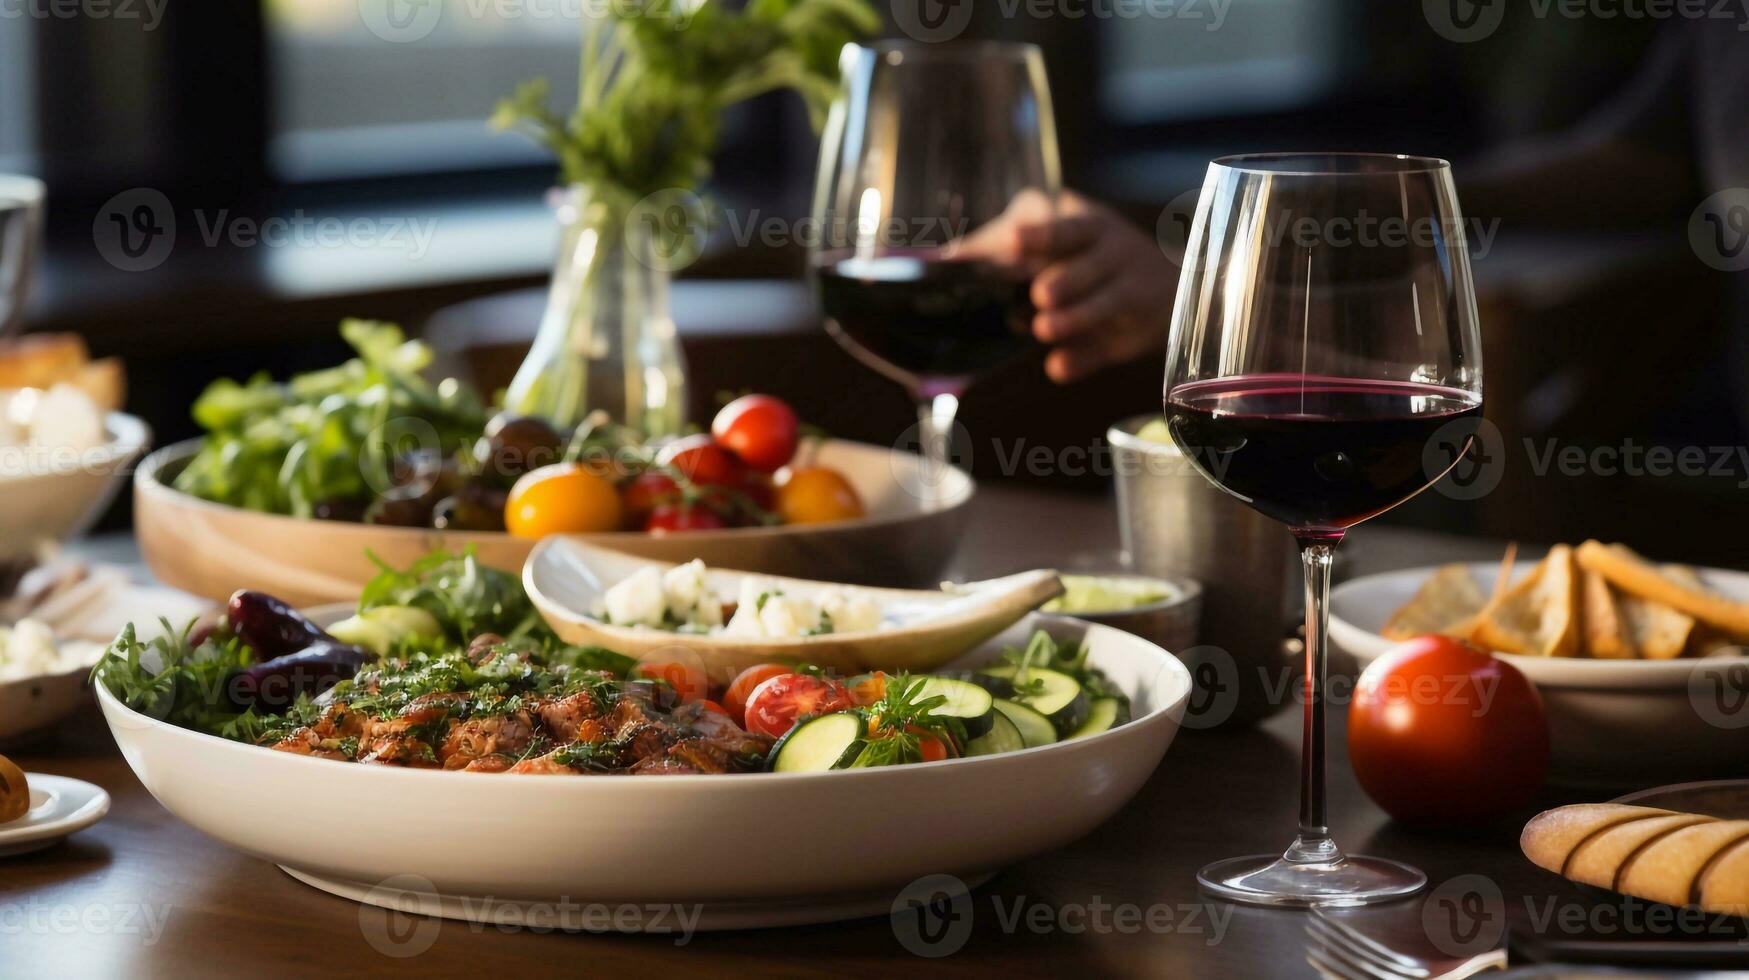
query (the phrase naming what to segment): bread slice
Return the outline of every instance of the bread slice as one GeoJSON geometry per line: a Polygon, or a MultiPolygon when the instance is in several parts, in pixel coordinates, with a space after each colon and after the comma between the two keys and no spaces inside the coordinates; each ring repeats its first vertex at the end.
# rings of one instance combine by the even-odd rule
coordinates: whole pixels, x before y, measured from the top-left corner
{"type": "Polygon", "coordinates": [[[1685,827],[1717,820],[1700,814],[1674,813],[1624,822],[1595,834],[1581,842],[1569,857],[1563,875],[1572,880],[1604,888],[1615,889],[1627,863],[1641,849],[1662,836],[1685,827]]]}
{"type": "Polygon", "coordinates": [[[1625,823],[1672,815],[1673,811],[1655,808],[1606,803],[1569,805],[1542,812],[1528,821],[1521,835],[1520,846],[1526,857],[1538,866],[1557,874],[1563,874],[1573,852],[1586,840],[1596,834],[1625,823]]]}
{"type": "Polygon", "coordinates": [[[1749,917],[1749,840],[1740,842],[1718,854],[1702,871],[1697,886],[1700,907],[1708,911],[1749,917]]]}
{"type": "Polygon", "coordinates": [[[1574,656],[1578,653],[1580,634],[1573,550],[1565,545],[1554,545],[1546,558],[1488,608],[1478,619],[1474,633],[1476,641],[1496,650],[1508,653],[1544,656],[1574,656]]]}
{"type": "Polygon", "coordinates": [[[1380,634],[1390,640],[1398,641],[1429,633],[1449,633],[1456,636],[1467,632],[1471,621],[1483,608],[1488,600],[1464,564],[1448,564],[1438,568],[1427,578],[1409,601],[1395,612],[1380,630],[1380,634]]]}
{"type": "Polygon", "coordinates": [[[1696,624],[1693,618],[1673,608],[1635,596],[1622,594],[1619,600],[1619,609],[1628,634],[1641,656],[1647,659],[1672,659],[1681,655],[1696,624]]]}
{"type": "Polygon", "coordinates": [[[1621,544],[1606,545],[1592,539],[1581,545],[1576,553],[1580,567],[1598,572],[1620,590],[1653,603],[1670,607],[1716,628],[1735,639],[1749,639],[1749,603],[1735,602],[1689,583],[1650,563],[1621,544]]]}
{"type": "Polygon", "coordinates": [[[1585,570],[1579,576],[1580,605],[1583,630],[1582,650],[1594,658],[1615,659],[1632,659],[1639,655],[1638,647],[1633,641],[1618,609],[1617,599],[1606,579],[1596,572],[1585,570]]]}
{"type": "Polygon", "coordinates": [[[1631,857],[1618,876],[1617,890],[1625,894],[1674,906],[1694,904],[1700,900],[1699,887],[1701,875],[1721,852],[1737,842],[1749,839],[1749,820],[1719,821],[1715,820],[1691,824],[1652,841],[1631,857]]]}

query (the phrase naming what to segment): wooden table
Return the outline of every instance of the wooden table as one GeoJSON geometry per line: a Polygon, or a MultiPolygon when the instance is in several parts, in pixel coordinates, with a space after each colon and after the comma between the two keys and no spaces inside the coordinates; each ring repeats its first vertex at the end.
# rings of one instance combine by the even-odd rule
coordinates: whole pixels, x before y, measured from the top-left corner
{"type": "MultiPolygon", "coordinates": [[[[17,754],[24,769],[73,776],[99,784],[115,797],[106,820],[55,848],[0,863],[0,977],[491,974],[880,976],[949,974],[1216,977],[1307,976],[1302,914],[1217,904],[1199,896],[1193,874],[1208,860],[1285,847],[1294,824],[1298,719],[1294,709],[1253,730],[1182,733],[1138,798],[1094,835],[1006,870],[973,893],[971,939],[954,954],[930,960],[907,953],[888,918],[770,931],[696,934],[680,946],[673,937],[515,932],[443,920],[428,950],[405,959],[382,955],[365,937],[388,916],[302,885],[267,863],[234,851],[189,828],[160,807],[133,777],[94,711],[72,719],[49,744],[17,754]],[[1002,928],[1020,908],[1019,928],[1002,928]]],[[[1332,713],[1331,814],[1338,838],[1346,847],[1410,860],[1438,883],[1467,872],[1487,875],[1509,895],[1572,895],[1517,855],[1515,819],[1465,835],[1419,833],[1394,825],[1359,791],[1344,761],[1342,714],[1332,713]]],[[[1116,545],[1115,515],[1104,500],[991,487],[981,492],[959,570],[968,575],[992,574],[1116,545]]],[[[1369,526],[1349,541],[1347,575],[1447,559],[1493,557],[1494,545],[1369,526]]],[[[585,828],[633,841],[638,828],[585,828]]],[[[124,540],[98,543],[110,554],[127,554],[124,540]]],[[[796,826],[796,815],[773,814],[773,826],[796,826]]],[[[434,921],[397,918],[403,931],[434,921]]],[[[266,799],[236,801],[239,807],[272,807],[266,799]]],[[[317,835],[345,834],[336,826],[310,828],[317,835]]],[[[928,833],[927,814],[918,814],[916,833],[928,833]]]]}

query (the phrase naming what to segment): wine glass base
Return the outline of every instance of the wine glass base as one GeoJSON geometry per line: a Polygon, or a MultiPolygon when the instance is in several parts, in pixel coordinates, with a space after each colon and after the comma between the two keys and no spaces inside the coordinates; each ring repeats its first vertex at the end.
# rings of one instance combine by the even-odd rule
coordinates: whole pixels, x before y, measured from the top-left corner
{"type": "Polygon", "coordinates": [[[1274,907],[1357,906],[1399,900],[1416,894],[1428,884],[1425,874],[1407,865],[1386,859],[1348,854],[1335,862],[1322,864],[1289,862],[1277,855],[1255,855],[1216,862],[1203,868],[1197,875],[1201,888],[1213,897],[1241,903],[1274,907]]]}

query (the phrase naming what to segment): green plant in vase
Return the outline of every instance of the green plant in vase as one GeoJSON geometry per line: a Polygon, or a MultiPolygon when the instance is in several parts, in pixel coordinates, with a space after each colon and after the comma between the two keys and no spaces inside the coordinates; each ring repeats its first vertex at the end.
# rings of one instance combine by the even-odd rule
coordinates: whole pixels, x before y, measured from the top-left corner
{"type": "Polygon", "coordinates": [[[551,89],[544,78],[526,82],[496,108],[493,126],[525,133],[556,154],[565,187],[557,206],[563,234],[545,314],[533,346],[505,395],[510,412],[545,416],[560,426],[574,426],[593,410],[604,410],[646,436],[669,434],[683,426],[686,401],[685,366],[667,304],[668,274],[695,256],[708,222],[698,188],[708,178],[725,108],[756,96],[788,88],[801,95],[817,128],[837,90],[839,50],[880,28],[880,19],[863,0],[753,0],[736,8],[712,0],[617,0],[609,16],[585,20],[576,108],[564,117],[550,109],[551,89]]]}

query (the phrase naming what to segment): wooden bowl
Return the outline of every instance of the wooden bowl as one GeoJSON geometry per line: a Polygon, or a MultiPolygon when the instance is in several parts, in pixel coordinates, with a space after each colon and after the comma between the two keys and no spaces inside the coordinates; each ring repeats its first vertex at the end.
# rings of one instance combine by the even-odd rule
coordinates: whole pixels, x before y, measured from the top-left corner
{"type": "MultiPolygon", "coordinates": [[[[458,551],[471,545],[484,563],[518,575],[536,541],[498,532],[445,531],[306,519],[256,512],[203,500],[173,489],[174,477],[198,449],[198,439],[157,450],[140,464],[134,480],[136,532],[147,564],[159,581],[221,602],[239,587],[265,591],[298,605],[356,600],[361,588],[378,570],[369,555],[402,568],[436,547],[458,551]]],[[[870,513],[865,518],[824,524],[680,532],[662,535],[626,531],[578,536],[581,540],[647,558],[676,563],[700,557],[709,566],[781,576],[874,585],[933,585],[956,551],[976,485],[968,473],[954,468],[940,474],[936,503],[926,502],[916,489],[926,485],[926,463],[921,457],[874,445],[834,440],[821,445],[815,461],[843,472],[861,496],[870,513]]]]}

